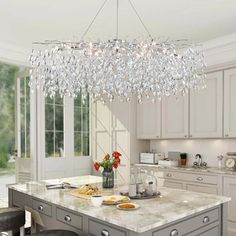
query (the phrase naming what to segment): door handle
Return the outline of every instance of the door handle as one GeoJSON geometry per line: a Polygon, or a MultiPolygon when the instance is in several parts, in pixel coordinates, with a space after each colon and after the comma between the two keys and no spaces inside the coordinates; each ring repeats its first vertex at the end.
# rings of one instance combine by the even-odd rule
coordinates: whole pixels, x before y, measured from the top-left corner
{"type": "Polygon", "coordinates": [[[104,229],[104,230],[101,231],[101,236],[110,236],[109,232],[108,231],[104,229]]]}

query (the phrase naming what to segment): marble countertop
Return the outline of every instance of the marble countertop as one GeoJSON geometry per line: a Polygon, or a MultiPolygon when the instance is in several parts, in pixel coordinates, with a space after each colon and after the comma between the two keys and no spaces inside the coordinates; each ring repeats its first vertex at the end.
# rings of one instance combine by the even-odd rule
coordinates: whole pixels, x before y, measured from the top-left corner
{"type": "Polygon", "coordinates": [[[218,169],[220,168],[214,167],[200,168],[188,167],[190,166],[182,167],[165,167],[157,165],[151,164],[135,164],[135,166],[140,167],[146,167],[155,168],[159,170],[171,170],[186,171],[207,173],[224,174],[231,175],[235,175],[236,177],[236,171],[231,170],[224,168],[218,169]]]}
{"type": "MultiPolygon", "coordinates": [[[[161,192],[161,196],[155,199],[143,200],[139,200],[131,201],[140,205],[139,209],[132,211],[125,211],[119,210],[114,206],[108,206],[94,207],[89,200],[73,197],[75,196],[70,195],[70,190],[61,190],[57,189],[53,190],[47,190],[45,186],[46,182],[42,181],[43,182],[32,182],[21,184],[9,185],[8,187],[31,196],[59,205],[77,212],[124,228],[133,231],[140,233],[162,226],[166,224],[183,218],[199,212],[216,206],[226,202],[230,201],[230,198],[226,197],[200,193],[192,192],[184,190],[179,190],[167,188],[161,188],[157,189],[161,192]]],[[[81,182],[86,183],[89,181],[95,180],[96,183],[101,182],[101,178],[93,176],[81,176],[79,177],[47,181],[47,183],[57,183],[65,181],[75,185],[76,184],[80,186],[81,182]]],[[[112,194],[117,194],[122,190],[127,190],[127,186],[120,187],[116,186],[113,190],[105,190],[112,194]]]]}

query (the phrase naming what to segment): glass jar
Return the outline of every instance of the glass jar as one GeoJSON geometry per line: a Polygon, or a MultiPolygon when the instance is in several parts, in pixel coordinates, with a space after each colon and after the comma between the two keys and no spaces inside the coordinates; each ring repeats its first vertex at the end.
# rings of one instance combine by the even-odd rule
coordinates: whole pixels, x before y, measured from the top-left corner
{"type": "Polygon", "coordinates": [[[103,183],[103,188],[113,188],[114,186],[114,173],[113,169],[107,169],[105,168],[102,173],[103,183]]]}
{"type": "Polygon", "coordinates": [[[146,195],[151,196],[155,195],[157,192],[157,180],[155,176],[153,171],[149,172],[150,173],[146,172],[145,185],[145,189],[146,195]]]}

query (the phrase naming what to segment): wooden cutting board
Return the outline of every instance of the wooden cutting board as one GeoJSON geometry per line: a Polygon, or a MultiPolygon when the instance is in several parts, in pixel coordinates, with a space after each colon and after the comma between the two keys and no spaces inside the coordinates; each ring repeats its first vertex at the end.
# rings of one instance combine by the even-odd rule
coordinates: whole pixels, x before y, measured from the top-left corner
{"type": "MultiPolygon", "coordinates": [[[[79,191],[77,190],[72,190],[70,193],[71,195],[76,197],[89,200],[90,199],[92,195],[81,194],[77,192],[79,191]]],[[[102,192],[98,192],[97,194],[96,192],[96,195],[109,196],[112,194],[102,192]]]]}

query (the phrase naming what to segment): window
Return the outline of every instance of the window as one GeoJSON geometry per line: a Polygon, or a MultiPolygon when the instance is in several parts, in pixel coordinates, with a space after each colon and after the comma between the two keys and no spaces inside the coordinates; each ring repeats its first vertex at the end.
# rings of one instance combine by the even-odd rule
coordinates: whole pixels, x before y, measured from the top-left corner
{"type": "Polygon", "coordinates": [[[58,95],[56,95],[56,96],[52,98],[48,97],[45,98],[45,145],[46,157],[64,157],[64,120],[63,113],[64,115],[63,108],[63,98],[62,98],[58,95]]]}
{"type": "Polygon", "coordinates": [[[88,156],[89,154],[89,96],[86,97],[82,99],[82,98],[83,97],[79,96],[74,100],[74,156],[88,156]]]}
{"type": "Polygon", "coordinates": [[[20,145],[21,151],[21,157],[24,158],[30,158],[30,111],[30,89],[28,85],[29,81],[29,77],[25,77],[20,79],[20,125],[21,141],[20,145]]]}

